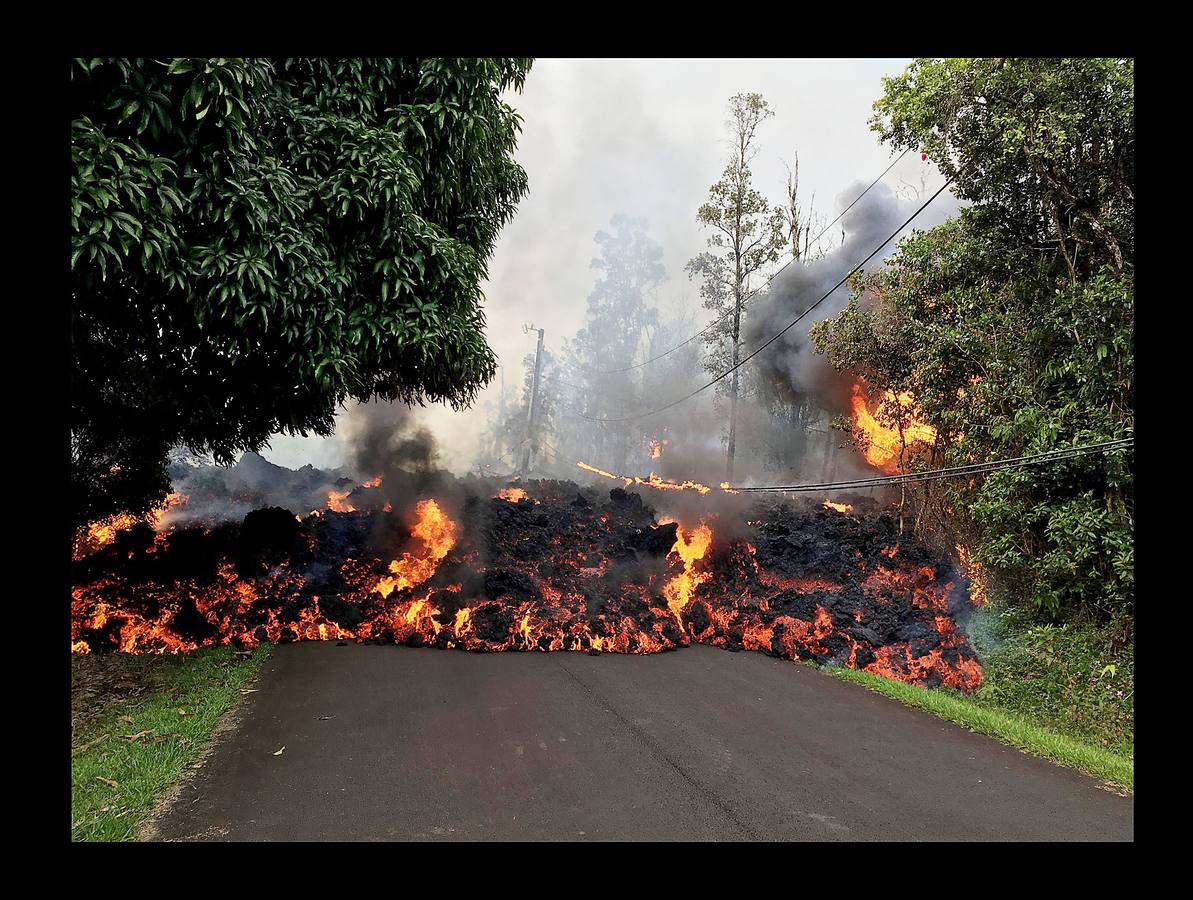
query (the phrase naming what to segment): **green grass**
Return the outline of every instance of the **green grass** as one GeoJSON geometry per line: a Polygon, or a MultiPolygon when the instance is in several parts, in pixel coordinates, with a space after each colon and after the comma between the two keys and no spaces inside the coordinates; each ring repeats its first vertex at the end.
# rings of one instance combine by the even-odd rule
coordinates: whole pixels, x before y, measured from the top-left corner
{"type": "Polygon", "coordinates": [[[215,647],[178,655],[146,656],[110,655],[72,659],[72,839],[78,841],[134,841],[138,826],[151,811],[154,800],[164,790],[179,781],[208,742],[218,718],[238,700],[268,652],[264,644],[248,655],[237,655],[231,647],[215,647]]]}
{"type": "Polygon", "coordinates": [[[862,684],[882,694],[993,737],[1031,753],[1059,762],[1120,786],[1133,788],[1134,715],[1133,646],[1116,647],[1110,631],[1088,624],[1034,625],[1020,612],[1005,608],[987,608],[977,613],[966,628],[986,672],[982,686],[970,696],[947,688],[927,689],[848,669],[831,669],[836,676],[862,684]]]}

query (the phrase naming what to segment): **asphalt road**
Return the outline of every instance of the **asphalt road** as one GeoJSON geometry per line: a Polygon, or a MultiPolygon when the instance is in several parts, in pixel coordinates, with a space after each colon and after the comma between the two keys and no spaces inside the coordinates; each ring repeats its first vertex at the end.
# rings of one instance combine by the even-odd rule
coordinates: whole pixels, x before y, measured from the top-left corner
{"type": "Polygon", "coordinates": [[[220,743],[155,827],[158,840],[211,840],[1129,840],[1133,838],[1133,799],[1104,790],[1096,781],[801,665],[756,654],[697,647],[651,656],[518,653],[486,654],[394,647],[303,643],[276,648],[241,711],[240,722],[220,743]]]}

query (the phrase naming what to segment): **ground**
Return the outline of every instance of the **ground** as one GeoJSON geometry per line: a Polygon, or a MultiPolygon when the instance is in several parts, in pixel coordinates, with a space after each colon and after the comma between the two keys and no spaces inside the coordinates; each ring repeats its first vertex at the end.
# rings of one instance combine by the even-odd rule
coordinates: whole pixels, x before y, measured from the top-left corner
{"type": "Polygon", "coordinates": [[[805,666],[756,654],[697,647],[651,656],[518,653],[488,654],[328,642],[279,646],[265,662],[236,734],[222,741],[170,810],[153,822],[150,836],[167,840],[402,839],[1132,839],[1133,800],[1080,773],[1029,755],[805,666]]]}
{"type": "Polygon", "coordinates": [[[265,656],[267,648],[243,655],[226,646],[175,656],[136,656],[123,654],[72,657],[72,839],[105,841],[134,839],[138,825],[162,792],[180,779],[206,746],[216,722],[241,696],[265,656]]]}

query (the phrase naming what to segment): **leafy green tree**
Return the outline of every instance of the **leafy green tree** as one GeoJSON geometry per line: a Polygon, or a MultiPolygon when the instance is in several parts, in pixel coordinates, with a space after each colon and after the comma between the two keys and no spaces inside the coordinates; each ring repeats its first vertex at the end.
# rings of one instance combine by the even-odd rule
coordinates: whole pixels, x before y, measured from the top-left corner
{"type": "Polygon", "coordinates": [[[521,120],[500,96],[521,86],[530,68],[529,59],[76,59],[71,78],[73,175],[71,182],[73,351],[72,429],[74,514],[80,522],[119,510],[143,512],[165,492],[164,458],[179,443],[228,463],[238,451],[259,449],[276,432],[331,434],[337,404],[369,398],[468,405],[495,373],[495,358],[484,340],[481,283],[498,233],[527,189],[526,173],[512,159],[521,120]]]}
{"type": "MultiPolygon", "coordinates": [[[[775,114],[760,93],[737,94],[730,99],[728,128],[733,150],[720,179],[710,189],[708,199],[698,210],[698,222],[713,231],[707,242],[711,249],[693,258],[686,267],[690,277],[699,278],[705,307],[715,312],[720,321],[704,336],[712,351],[705,364],[716,375],[739,363],[742,307],[752,277],[777,260],[787,243],[788,213],[781,207],[771,207],[765,197],[752,186],[751,164],[758,152],[756,137],[758,126],[775,114]]],[[[728,385],[731,406],[726,459],[726,479],[732,481],[737,429],[737,410],[741,376],[735,368],[728,385]]]]}
{"type": "MultiPolygon", "coordinates": [[[[919,60],[903,76],[888,80],[873,126],[897,148],[924,147],[972,204],[955,219],[905,240],[884,270],[859,281],[848,309],[812,329],[813,340],[837,368],[862,372],[875,390],[911,391],[926,421],[938,430],[931,462],[946,465],[1001,459],[1133,434],[1133,64],[1128,60],[919,60]]],[[[1128,635],[1133,619],[1133,463],[1130,454],[1115,453],[937,483],[917,489],[922,524],[940,523],[968,546],[1010,599],[1023,601],[1050,619],[1079,614],[1120,622],[1128,635]]]]}

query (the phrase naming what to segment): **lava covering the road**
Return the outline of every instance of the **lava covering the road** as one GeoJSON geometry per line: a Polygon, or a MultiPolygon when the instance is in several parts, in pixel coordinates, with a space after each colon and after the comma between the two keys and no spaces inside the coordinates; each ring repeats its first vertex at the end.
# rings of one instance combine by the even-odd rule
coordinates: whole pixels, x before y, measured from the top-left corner
{"type": "Polygon", "coordinates": [[[639,494],[616,488],[605,493],[560,481],[480,484],[447,497],[424,496],[404,506],[381,497],[375,481],[330,499],[328,507],[302,516],[277,506],[253,510],[241,521],[161,532],[144,523],[119,531],[113,540],[73,563],[72,651],[175,652],[223,642],[251,647],[262,641],[350,640],[484,651],[552,651],[652,653],[698,643],[860,669],[909,682],[971,690],[980,684],[983,671],[962,629],[969,604],[969,584],[948,558],[900,534],[893,516],[860,515],[819,504],[756,506],[731,519],[723,510],[680,522],[657,516],[639,494]]]}

